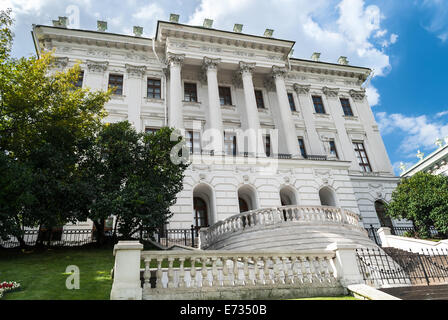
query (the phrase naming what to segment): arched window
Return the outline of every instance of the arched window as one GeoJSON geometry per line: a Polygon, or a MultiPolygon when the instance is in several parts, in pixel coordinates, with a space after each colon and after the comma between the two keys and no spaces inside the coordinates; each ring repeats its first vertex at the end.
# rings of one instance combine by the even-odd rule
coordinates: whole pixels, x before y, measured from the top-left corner
{"type": "Polygon", "coordinates": [[[214,193],[212,188],[207,184],[203,183],[196,186],[193,191],[193,223],[198,229],[202,227],[207,227],[216,223],[217,218],[215,215],[215,206],[214,193]]]}
{"type": "Polygon", "coordinates": [[[238,196],[240,207],[240,212],[245,212],[257,209],[257,204],[256,193],[255,189],[248,185],[244,185],[238,189],[238,196]],[[241,210],[245,210],[246,211],[241,211],[241,210]]]}
{"type": "Polygon", "coordinates": [[[384,202],[383,202],[379,200],[375,202],[375,210],[377,214],[378,218],[380,222],[381,227],[384,227],[393,228],[393,224],[391,218],[386,215],[386,212],[384,202]]]}
{"type": "Polygon", "coordinates": [[[330,206],[334,207],[337,206],[336,201],[336,199],[334,193],[330,188],[324,187],[319,192],[320,201],[322,206],[330,206]]]}
{"type": "Polygon", "coordinates": [[[209,226],[208,219],[208,212],[206,203],[202,198],[198,197],[194,197],[194,205],[195,223],[196,228],[207,227],[209,226]]]}
{"type": "Polygon", "coordinates": [[[285,187],[280,190],[280,195],[281,205],[284,206],[288,206],[297,205],[298,203],[297,198],[296,200],[296,195],[294,191],[291,187],[285,187]]]}

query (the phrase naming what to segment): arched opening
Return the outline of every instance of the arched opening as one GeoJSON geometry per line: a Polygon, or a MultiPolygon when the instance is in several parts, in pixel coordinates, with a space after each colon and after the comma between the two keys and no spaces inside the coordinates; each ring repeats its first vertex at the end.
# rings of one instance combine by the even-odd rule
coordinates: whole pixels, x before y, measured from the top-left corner
{"type": "Polygon", "coordinates": [[[280,195],[281,205],[284,206],[288,206],[297,205],[298,203],[296,195],[293,189],[289,187],[285,187],[280,190],[280,195]]]}
{"type": "Polygon", "coordinates": [[[198,228],[207,227],[209,226],[208,217],[208,212],[206,203],[202,198],[198,197],[194,197],[194,212],[195,226],[198,228]]]}
{"type": "Polygon", "coordinates": [[[215,219],[214,212],[215,214],[214,203],[214,198],[213,191],[211,187],[205,184],[201,184],[194,188],[193,193],[193,223],[197,230],[204,227],[208,227],[214,223],[215,223],[215,219]]]}
{"type": "Polygon", "coordinates": [[[323,187],[319,192],[320,201],[322,206],[328,206],[335,207],[337,206],[336,199],[334,192],[330,188],[326,187],[323,187]]]}
{"type": "Polygon", "coordinates": [[[257,205],[256,192],[253,188],[247,185],[243,186],[238,189],[238,197],[240,209],[240,213],[249,211],[257,209],[257,205]]]}
{"type": "Polygon", "coordinates": [[[392,229],[393,228],[393,224],[391,218],[386,215],[385,205],[383,201],[377,200],[375,203],[375,210],[377,214],[378,218],[380,222],[381,227],[387,227],[392,229]]]}

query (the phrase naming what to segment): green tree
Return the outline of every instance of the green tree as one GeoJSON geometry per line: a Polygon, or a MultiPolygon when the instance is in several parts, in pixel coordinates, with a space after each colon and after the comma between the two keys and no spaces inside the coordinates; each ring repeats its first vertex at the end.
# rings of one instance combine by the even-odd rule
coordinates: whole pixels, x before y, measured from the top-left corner
{"type": "Polygon", "coordinates": [[[130,238],[133,234],[145,231],[151,232],[167,222],[172,215],[169,209],[175,202],[177,193],[182,190],[183,174],[187,164],[174,164],[170,158],[171,151],[178,141],[171,141],[172,129],[164,127],[155,133],[137,133],[130,123],[128,121],[104,125],[96,140],[80,167],[81,179],[86,185],[84,191],[84,214],[93,221],[98,232],[100,244],[104,237],[105,220],[113,214],[116,218],[120,234],[125,238],[130,238]]]}
{"type": "Polygon", "coordinates": [[[103,108],[111,93],[85,90],[74,87],[79,75],[80,67],[76,65],[65,72],[57,72],[52,68],[55,59],[51,53],[45,53],[39,58],[35,57],[15,59],[10,56],[12,40],[10,11],[0,11],[0,33],[2,37],[0,44],[0,149],[2,165],[8,170],[8,178],[2,180],[0,194],[1,214],[0,234],[13,230],[13,234],[17,234],[26,227],[33,227],[43,224],[49,227],[76,220],[79,213],[77,192],[80,188],[76,173],[77,165],[89,147],[105,113],[103,108]]]}
{"type": "Polygon", "coordinates": [[[386,206],[387,214],[394,218],[411,220],[414,224],[420,237],[427,238],[430,236],[430,227],[434,226],[440,234],[448,235],[448,177],[419,172],[410,178],[404,179],[401,182],[393,193],[391,202],[386,206]]]}

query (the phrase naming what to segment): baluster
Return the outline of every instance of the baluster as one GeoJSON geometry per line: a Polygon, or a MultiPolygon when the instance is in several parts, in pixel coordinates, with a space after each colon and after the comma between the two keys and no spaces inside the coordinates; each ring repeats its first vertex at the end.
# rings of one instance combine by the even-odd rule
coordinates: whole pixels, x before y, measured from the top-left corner
{"type": "Polygon", "coordinates": [[[168,279],[167,288],[174,288],[174,274],[173,265],[174,259],[173,257],[169,257],[168,260],[169,263],[168,268],[168,279]]]}
{"type": "Polygon", "coordinates": [[[250,285],[249,270],[248,261],[248,257],[246,256],[243,257],[243,261],[244,281],[244,286],[248,286],[250,285]]]}
{"type": "Polygon", "coordinates": [[[145,261],[145,267],[144,276],[144,284],[143,288],[146,289],[148,288],[149,289],[151,288],[150,279],[151,275],[150,270],[150,266],[151,258],[145,258],[144,263],[145,261]]]}
{"type": "Polygon", "coordinates": [[[232,284],[230,280],[229,272],[227,263],[228,259],[226,258],[222,258],[223,266],[223,286],[231,286],[232,284]]]}
{"type": "Polygon", "coordinates": [[[264,265],[264,271],[263,269],[264,277],[264,284],[266,285],[270,283],[268,282],[274,283],[273,279],[272,278],[270,282],[270,275],[268,263],[269,261],[269,257],[264,257],[262,258],[264,265]]]}
{"type": "Polygon", "coordinates": [[[274,264],[273,267],[273,275],[274,275],[273,279],[275,284],[280,284],[281,282],[279,263],[279,258],[275,256],[271,258],[274,264]]]}
{"type": "Polygon", "coordinates": [[[331,281],[329,272],[328,267],[327,261],[327,257],[320,257],[319,260],[323,276],[324,281],[330,283],[331,281]]]}
{"type": "Polygon", "coordinates": [[[238,257],[235,257],[232,259],[233,263],[233,282],[234,286],[238,286],[239,284],[239,272],[238,261],[238,257]]]}
{"type": "Polygon", "coordinates": [[[291,259],[292,261],[291,269],[292,273],[292,279],[294,284],[299,284],[301,281],[299,274],[299,265],[298,267],[299,261],[297,256],[295,256],[291,259]]]}
{"type": "Polygon", "coordinates": [[[320,280],[318,274],[318,270],[316,269],[315,260],[316,262],[316,257],[309,257],[309,263],[311,276],[313,280],[312,282],[320,282],[320,280]]]}
{"type": "Polygon", "coordinates": [[[220,285],[219,279],[218,277],[217,262],[218,257],[213,257],[211,258],[212,262],[212,281],[211,286],[219,287],[220,285]]]}
{"type": "Polygon", "coordinates": [[[312,283],[313,283],[313,280],[311,271],[310,266],[309,259],[308,257],[304,257],[303,264],[304,272],[305,270],[304,274],[307,281],[305,282],[312,283]]]}
{"type": "Polygon", "coordinates": [[[185,274],[184,265],[185,259],[184,257],[180,257],[179,259],[180,267],[179,279],[179,283],[178,287],[181,288],[182,288],[186,287],[185,282],[185,274]]]}
{"type": "Polygon", "coordinates": [[[161,289],[159,288],[163,288],[162,279],[163,274],[162,265],[163,258],[161,257],[157,257],[157,275],[156,284],[156,288],[161,289]]]}
{"type": "Polygon", "coordinates": [[[260,265],[258,264],[263,260],[259,257],[255,257],[254,259],[255,267],[256,275],[255,273],[254,283],[255,285],[259,284],[262,285],[263,283],[263,271],[260,265]]]}
{"type": "Polygon", "coordinates": [[[207,264],[208,258],[204,257],[201,258],[202,266],[201,270],[202,280],[202,287],[206,287],[210,286],[210,284],[208,280],[208,272],[206,262],[207,264]]]}
{"type": "Polygon", "coordinates": [[[198,285],[196,277],[197,277],[196,270],[196,265],[195,267],[196,262],[196,258],[194,257],[190,259],[191,264],[190,275],[191,280],[190,281],[190,287],[192,288],[196,288],[198,285]]]}
{"type": "MultiPolygon", "coordinates": [[[[283,283],[286,284],[292,284],[293,282],[290,273],[290,268],[288,268],[288,262],[290,262],[290,261],[289,257],[282,257],[283,263],[283,270],[284,276],[283,283]]],[[[292,265],[291,266],[292,268],[292,265]]]]}
{"type": "Polygon", "coordinates": [[[313,260],[314,267],[315,265],[315,270],[317,278],[319,281],[319,282],[323,283],[325,279],[325,274],[322,268],[321,261],[322,258],[320,257],[315,257],[314,262],[313,260]]]}

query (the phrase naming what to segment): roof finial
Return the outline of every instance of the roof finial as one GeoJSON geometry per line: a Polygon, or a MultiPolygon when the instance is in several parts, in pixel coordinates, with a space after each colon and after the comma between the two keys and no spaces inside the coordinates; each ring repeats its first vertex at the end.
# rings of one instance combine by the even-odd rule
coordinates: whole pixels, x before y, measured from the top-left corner
{"type": "Polygon", "coordinates": [[[314,52],[311,57],[311,60],[316,61],[320,61],[320,59],[321,53],[315,52],[314,52]]]}
{"type": "Polygon", "coordinates": [[[179,21],[179,16],[180,15],[176,14],[171,13],[170,16],[169,21],[174,23],[178,23],[179,21]]]}
{"type": "Polygon", "coordinates": [[[233,30],[233,31],[237,33],[241,33],[242,31],[243,25],[241,24],[235,24],[233,30]]]}
{"type": "Polygon", "coordinates": [[[417,156],[420,160],[421,162],[424,158],[424,153],[422,153],[419,149],[417,155],[417,156]]]}

